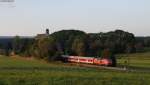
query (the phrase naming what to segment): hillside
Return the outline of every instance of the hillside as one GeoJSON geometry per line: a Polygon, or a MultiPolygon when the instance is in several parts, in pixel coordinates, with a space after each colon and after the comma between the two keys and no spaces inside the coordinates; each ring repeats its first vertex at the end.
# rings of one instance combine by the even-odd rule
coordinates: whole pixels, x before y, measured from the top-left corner
{"type": "Polygon", "coordinates": [[[92,85],[101,85],[99,84],[106,85],[130,85],[149,85],[150,81],[150,77],[149,72],[145,73],[141,72],[126,72],[109,70],[99,69],[90,68],[75,66],[71,66],[67,64],[59,63],[47,63],[44,61],[32,59],[28,59],[17,57],[8,57],[0,56],[0,85],[36,85],[34,84],[39,85],[87,85],[85,84],[92,85]]]}

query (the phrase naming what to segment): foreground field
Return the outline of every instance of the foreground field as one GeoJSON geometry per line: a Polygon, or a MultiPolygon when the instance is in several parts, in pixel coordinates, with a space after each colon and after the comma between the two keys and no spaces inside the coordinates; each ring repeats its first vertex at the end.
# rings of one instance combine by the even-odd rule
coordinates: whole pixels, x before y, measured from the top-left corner
{"type": "MultiPolygon", "coordinates": [[[[59,63],[47,63],[43,61],[29,59],[17,58],[19,57],[12,58],[8,57],[0,56],[0,85],[149,85],[150,83],[150,73],[148,72],[137,72],[117,71],[100,69],[88,68],[76,66],[70,66],[65,64],[59,63]]],[[[119,59],[120,65],[122,60],[119,59]]]]}

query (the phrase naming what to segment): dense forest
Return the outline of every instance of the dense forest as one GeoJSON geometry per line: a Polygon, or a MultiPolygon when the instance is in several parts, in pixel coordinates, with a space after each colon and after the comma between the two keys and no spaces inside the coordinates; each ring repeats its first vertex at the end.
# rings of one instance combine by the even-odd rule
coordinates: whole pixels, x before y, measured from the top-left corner
{"type": "Polygon", "coordinates": [[[30,38],[21,37],[17,36],[9,38],[7,37],[0,37],[0,54],[7,55],[20,55],[26,57],[34,57],[40,59],[44,59],[50,61],[54,60],[58,60],[60,57],[60,55],[77,55],[82,56],[99,57],[103,57],[110,56],[114,54],[121,53],[128,53],[143,52],[147,50],[150,46],[150,37],[135,37],[134,34],[121,30],[117,30],[104,33],[103,32],[97,33],[86,33],[82,31],[78,30],[60,30],[62,31],[55,32],[51,34],[47,35],[47,34],[41,36],[37,36],[33,38],[32,37],[30,38]]]}

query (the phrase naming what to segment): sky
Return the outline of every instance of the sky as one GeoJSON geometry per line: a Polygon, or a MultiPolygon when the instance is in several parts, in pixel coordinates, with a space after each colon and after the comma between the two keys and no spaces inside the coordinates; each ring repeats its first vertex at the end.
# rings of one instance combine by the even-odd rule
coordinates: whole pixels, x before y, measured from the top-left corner
{"type": "Polygon", "coordinates": [[[67,29],[73,29],[85,31],[85,32],[90,33],[106,32],[111,31],[118,29],[124,30],[133,33],[137,36],[150,36],[150,0],[14,0],[16,1],[12,3],[0,2],[0,36],[13,36],[17,35],[24,36],[34,36],[39,33],[44,33],[46,28],[50,28],[50,33],[52,33],[56,31],[67,29]]]}

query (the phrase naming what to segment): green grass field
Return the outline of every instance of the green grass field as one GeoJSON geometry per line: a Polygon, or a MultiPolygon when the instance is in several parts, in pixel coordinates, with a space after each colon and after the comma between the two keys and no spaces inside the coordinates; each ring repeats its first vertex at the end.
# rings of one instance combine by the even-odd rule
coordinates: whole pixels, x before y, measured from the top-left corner
{"type": "MultiPolygon", "coordinates": [[[[90,68],[75,66],[71,66],[66,64],[60,63],[47,63],[43,61],[37,60],[28,60],[21,58],[15,57],[15,58],[0,56],[0,85],[150,85],[150,72],[134,72],[122,71],[108,70],[100,69],[90,68]]],[[[150,53],[145,53],[141,54],[133,54],[129,55],[131,59],[131,66],[149,68],[150,66],[150,53]],[[135,59],[137,60],[132,60],[135,59]]],[[[122,57],[118,59],[118,63],[121,65],[123,65],[126,58],[122,57]]],[[[123,56],[125,55],[121,55],[119,56],[123,56]]]]}
{"type": "Polygon", "coordinates": [[[140,70],[145,69],[150,70],[150,52],[145,52],[147,53],[140,53],[130,54],[126,55],[128,54],[124,55],[126,54],[122,55],[118,55],[119,59],[118,60],[118,65],[125,66],[126,64],[124,62],[129,60],[129,66],[132,68],[142,69],[140,70]]]}

